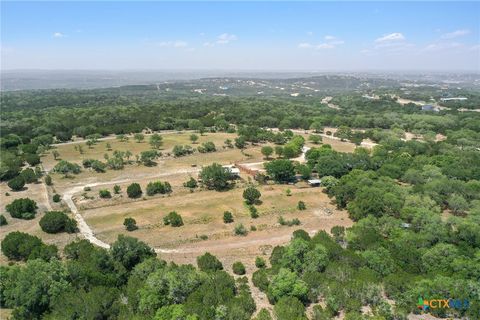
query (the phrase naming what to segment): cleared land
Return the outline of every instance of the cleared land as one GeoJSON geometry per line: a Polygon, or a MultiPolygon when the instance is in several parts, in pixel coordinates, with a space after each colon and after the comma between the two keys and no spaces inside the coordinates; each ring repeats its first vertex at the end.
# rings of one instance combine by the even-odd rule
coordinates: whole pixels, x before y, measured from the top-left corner
{"type": "MultiPolygon", "coordinates": [[[[259,186],[263,203],[257,206],[260,218],[252,219],[242,197],[243,189],[251,177],[244,173],[232,190],[221,192],[198,189],[192,193],[182,185],[191,176],[196,178],[201,167],[216,162],[223,164],[242,163],[260,163],[264,161],[260,151],[262,145],[249,146],[244,151],[222,147],[226,139],[234,140],[236,134],[208,133],[200,137],[198,144],[192,145],[189,139],[191,132],[163,134],[164,142],[161,150],[164,156],[158,159],[156,165],[151,167],[136,164],[128,165],[122,170],[108,170],[103,174],[84,169],[81,173],[70,178],[66,178],[59,174],[52,174],[54,184],[50,188],[41,183],[28,185],[28,189],[5,196],[8,189],[5,183],[1,183],[2,203],[7,204],[17,197],[29,197],[39,203],[39,213],[35,219],[28,221],[10,218],[8,214],[9,225],[2,228],[2,238],[11,231],[19,230],[39,236],[46,242],[57,244],[61,248],[70,241],[81,236],[64,234],[50,235],[42,232],[37,222],[46,210],[55,209],[67,209],[66,203],[54,204],[48,201],[54,193],[63,195],[71,193],[73,202],[92,230],[95,237],[107,243],[113,242],[119,234],[126,234],[123,224],[124,217],[134,217],[140,229],[127,234],[143,240],[160,250],[164,258],[175,261],[192,263],[201,252],[209,251],[218,255],[227,266],[239,259],[245,261],[248,269],[252,266],[256,255],[269,254],[273,246],[288,242],[294,230],[301,228],[313,233],[319,230],[329,230],[336,225],[352,225],[345,211],[337,211],[320,188],[311,188],[301,183],[294,185],[275,185],[259,186]],[[125,190],[132,181],[140,183],[145,193],[147,183],[155,180],[168,181],[174,187],[171,196],[146,196],[136,200],[128,199],[125,190]],[[189,144],[195,147],[206,141],[214,141],[219,151],[212,153],[196,153],[192,155],[176,158],[168,155],[175,144],[189,144]],[[182,215],[185,225],[178,228],[163,225],[163,218],[169,211],[176,211],[182,215]],[[278,219],[281,214],[287,221],[297,217],[301,222],[300,226],[279,226],[278,219]],[[232,231],[237,223],[242,223],[249,231],[248,236],[235,236],[232,231]],[[223,212],[228,210],[234,214],[235,222],[231,224],[223,224],[223,212]],[[109,189],[112,194],[112,199],[100,199],[97,192],[101,189],[109,189]],[[306,202],[307,210],[299,211],[296,207],[299,200],[306,202]],[[113,187],[116,183],[123,189],[119,195],[113,194],[113,187]],[[286,188],[292,189],[292,196],[286,196],[286,188]],[[90,191],[83,191],[85,185],[92,186],[90,191]],[[250,226],[255,226],[257,231],[250,231],[250,226]]],[[[105,153],[112,154],[113,150],[130,151],[135,155],[150,148],[147,134],[144,142],[139,143],[131,139],[127,142],[120,142],[114,138],[101,141],[89,149],[84,142],[63,144],[56,147],[61,159],[78,163],[87,158],[103,160],[105,153]],[[74,148],[79,145],[83,145],[83,155],[74,148]],[[106,151],[108,142],[111,146],[112,151],[106,151]]],[[[325,137],[323,143],[330,143],[335,150],[351,153],[356,147],[351,143],[325,137]]],[[[42,158],[46,171],[51,170],[56,162],[50,152],[42,158]]],[[[296,132],[308,139],[308,133],[296,132]]],[[[313,146],[306,138],[308,146],[313,146]]]]}

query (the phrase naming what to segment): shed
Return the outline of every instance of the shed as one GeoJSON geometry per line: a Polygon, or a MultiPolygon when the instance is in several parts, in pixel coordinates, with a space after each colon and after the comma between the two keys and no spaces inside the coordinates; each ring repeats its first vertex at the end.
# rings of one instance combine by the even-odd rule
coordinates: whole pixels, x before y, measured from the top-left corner
{"type": "Polygon", "coordinates": [[[308,182],[309,185],[313,187],[319,187],[321,184],[321,180],[319,179],[309,179],[308,182]]]}

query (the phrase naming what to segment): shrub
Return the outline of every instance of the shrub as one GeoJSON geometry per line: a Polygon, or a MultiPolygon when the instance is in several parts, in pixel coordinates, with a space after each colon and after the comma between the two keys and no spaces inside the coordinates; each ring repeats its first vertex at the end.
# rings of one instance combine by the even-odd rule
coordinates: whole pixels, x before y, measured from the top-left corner
{"type": "Polygon", "coordinates": [[[81,169],[79,165],[77,164],[71,163],[67,161],[63,160],[62,160],[56,164],[52,171],[55,172],[64,174],[66,176],[70,173],[76,174],[80,173],[81,169]]]}
{"type": "Polygon", "coordinates": [[[121,190],[121,187],[118,185],[114,185],[113,189],[115,194],[119,194],[121,190]]]}
{"type": "Polygon", "coordinates": [[[209,166],[203,167],[199,175],[202,182],[208,189],[213,189],[219,191],[223,190],[228,189],[229,185],[229,181],[233,178],[229,170],[229,169],[222,167],[219,163],[214,163],[209,166]]]}
{"type": "Polygon", "coordinates": [[[273,154],[274,150],[271,146],[265,146],[261,148],[261,153],[266,157],[264,158],[269,159],[269,157],[273,154]]]}
{"type": "Polygon", "coordinates": [[[75,220],[68,217],[64,212],[56,211],[50,211],[45,213],[45,215],[40,219],[39,224],[41,228],[44,232],[53,234],[54,233],[65,232],[72,233],[76,232],[77,228],[77,224],[75,220]]]}
{"type": "Polygon", "coordinates": [[[38,181],[37,180],[37,176],[34,170],[30,168],[26,168],[28,169],[24,169],[20,174],[23,178],[26,184],[31,183],[38,181]]]}
{"type": "Polygon", "coordinates": [[[249,206],[249,209],[251,218],[255,219],[259,217],[258,210],[253,206],[249,206]]]}
{"type": "Polygon", "coordinates": [[[240,223],[241,224],[237,224],[234,229],[234,233],[235,235],[239,235],[243,236],[247,235],[248,231],[247,230],[244,226],[244,225],[240,223]]]}
{"type": "Polygon", "coordinates": [[[171,185],[167,182],[162,183],[161,181],[154,181],[156,182],[151,182],[148,184],[146,189],[147,195],[152,196],[156,194],[167,194],[172,192],[172,190],[171,185]]]}
{"type": "Polygon", "coordinates": [[[175,157],[179,157],[184,156],[190,154],[192,154],[194,151],[192,147],[187,145],[184,146],[180,145],[175,145],[172,151],[172,152],[175,157]]]}
{"type": "Polygon", "coordinates": [[[100,191],[99,189],[99,194],[100,198],[111,198],[111,194],[109,190],[105,189],[101,189],[100,191]]]}
{"type": "Polygon", "coordinates": [[[174,211],[173,211],[163,218],[163,220],[165,225],[170,225],[173,227],[178,227],[183,226],[183,220],[181,216],[177,213],[174,211]]]}
{"type": "Polygon", "coordinates": [[[6,206],[6,209],[10,214],[13,218],[24,219],[28,220],[34,218],[36,213],[37,206],[36,202],[28,198],[20,198],[15,200],[11,203],[6,206]]]}
{"type": "Polygon", "coordinates": [[[212,142],[206,142],[202,144],[202,145],[198,147],[198,151],[201,153],[207,153],[214,152],[216,151],[216,147],[214,143],[212,142]]]}
{"type": "Polygon", "coordinates": [[[257,231],[257,227],[255,225],[251,225],[250,227],[250,231],[257,231]]]}
{"type": "Polygon", "coordinates": [[[268,290],[269,282],[267,270],[263,268],[256,271],[252,274],[252,280],[253,284],[263,292],[265,292],[268,290]]]}
{"type": "Polygon", "coordinates": [[[198,184],[196,180],[192,177],[190,177],[190,179],[184,183],[183,184],[184,187],[188,188],[193,189],[198,187],[198,184]]]}
{"type": "Polygon", "coordinates": [[[7,184],[13,191],[18,191],[22,190],[25,185],[25,179],[23,178],[24,177],[20,175],[10,180],[7,184]]]}
{"type": "Polygon", "coordinates": [[[305,210],[306,210],[306,206],[304,202],[303,201],[299,201],[297,205],[297,209],[302,211],[305,210]]]}
{"type": "Polygon", "coordinates": [[[91,191],[91,187],[86,186],[86,187],[83,188],[83,190],[87,192],[87,191],[91,191]]]}
{"type": "Polygon", "coordinates": [[[137,225],[136,224],[136,220],[132,218],[125,218],[123,225],[124,225],[127,231],[133,231],[138,229],[137,225]]]}
{"type": "Polygon", "coordinates": [[[260,310],[260,311],[257,315],[253,320],[273,320],[268,310],[264,308],[260,310]]]}
{"type": "Polygon", "coordinates": [[[246,200],[247,204],[251,205],[255,203],[260,199],[261,195],[260,191],[253,186],[248,186],[243,192],[243,198],[246,200]]]}
{"type": "Polygon", "coordinates": [[[8,223],[4,215],[2,215],[4,214],[0,215],[0,226],[8,225],[8,223]]]}
{"type": "Polygon", "coordinates": [[[223,266],[221,262],[213,255],[208,252],[207,251],[204,255],[197,257],[197,264],[200,270],[206,272],[214,272],[219,270],[223,270],[223,266]]]}
{"type": "Polygon", "coordinates": [[[278,219],[278,223],[281,225],[293,226],[294,225],[300,225],[300,220],[297,218],[295,218],[291,220],[285,220],[281,215],[278,219]]]}
{"type": "Polygon", "coordinates": [[[225,211],[223,215],[223,219],[224,223],[230,223],[234,222],[234,219],[232,213],[229,211],[225,211]]]}
{"type": "Polygon", "coordinates": [[[308,320],[305,314],[305,307],[300,300],[295,297],[285,296],[278,300],[274,307],[274,313],[277,320],[289,320],[293,319],[298,320],[308,320]]]}
{"type": "Polygon", "coordinates": [[[52,179],[50,175],[46,175],[44,180],[46,185],[49,186],[51,186],[53,184],[52,179]]]}
{"type": "Polygon", "coordinates": [[[244,275],[246,272],[245,267],[242,262],[236,261],[238,262],[234,262],[232,267],[233,271],[234,274],[239,275],[244,275]]]}
{"type": "Polygon", "coordinates": [[[262,257],[258,257],[258,255],[255,260],[255,266],[258,268],[264,268],[266,265],[266,261],[262,257]]]}
{"type": "Polygon", "coordinates": [[[57,257],[58,249],[53,245],[45,245],[40,238],[19,231],[15,231],[8,234],[1,243],[1,249],[3,254],[10,260],[26,260],[39,258],[47,261],[54,257],[57,257]]]}
{"type": "Polygon", "coordinates": [[[141,197],[142,193],[142,190],[139,184],[137,183],[133,183],[129,185],[127,189],[127,194],[129,198],[137,198],[141,197]]]}
{"type": "Polygon", "coordinates": [[[58,194],[54,194],[52,198],[53,200],[53,202],[57,203],[61,201],[61,196],[58,194]]]}
{"type": "Polygon", "coordinates": [[[25,154],[24,157],[25,161],[31,166],[35,166],[39,164],[40,164],[40,156],[36,154],[32,154],[28,153],[30,154],[25,154]]]}

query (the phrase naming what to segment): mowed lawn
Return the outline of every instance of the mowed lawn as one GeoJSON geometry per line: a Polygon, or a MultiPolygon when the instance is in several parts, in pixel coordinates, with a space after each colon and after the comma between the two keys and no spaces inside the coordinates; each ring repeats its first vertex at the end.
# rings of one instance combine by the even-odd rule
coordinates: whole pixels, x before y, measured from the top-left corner
{"type": "MultiPolygon", "coordinates": [[[[113,242],[119,234],[128,234],[139,238],[156,247],[174,247],[180,244],[197,241],[199,236],[205,235],[212,239],[219,239],[227,237],[233,237],[233,229],[236,224],[241,223],[248,229],[253,225],[260,231],[279,228],[278,219],[281,215],[288,219],[299,218],[303,225],[313,226],[319,221],[318,216],[324,214],[323,209],[327,207],[333,208],[327,196],[321,192],[321,188],[302,188],[294,186],[280,185],[259,186],[262,203],[256,206],[259,212],[260,217],[256,219],[250,218],[250,213],[242,197],[244,184],[239,184],[237,188],[222,192],[202,190],[191,193],[180,192],[171,196],[158,196],[145,200],[141,200],[124,205],[109,206],[86,210],[82,212],[87,222],[99,238],[108,242],[113,242]],[[163,217],[174,210],[181,215],[185,225],[177,228],[163,225],[163,217]],[[126,232],[122,222],[127,216],[136,219],[139,230],[132,232],[126,232]],[[236,222],[227,225],[223,221],[223,211],[231,211],[236,222]],[[304,201],[308,209],[300,212],[297,208],[298,201],[304,201]],[[292,196],[287,196],[285,191],[290,188],[292,192],[292,196]]],[[[303,226],[296,226],[291,228],[300,228],[303,226]]],[[[321,229],[321,224],[316,226],[321,229]]]]}

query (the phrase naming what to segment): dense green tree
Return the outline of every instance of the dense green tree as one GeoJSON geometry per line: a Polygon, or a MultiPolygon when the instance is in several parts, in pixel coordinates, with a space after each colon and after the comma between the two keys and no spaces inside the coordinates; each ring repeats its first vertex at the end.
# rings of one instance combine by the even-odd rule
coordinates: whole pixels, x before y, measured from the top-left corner
{"type": "Polygon", "coordinates": [[[162,146],[163,142],[163,137],[160,135],[156,133],[155,133],[150,136],[149,142],[153,149],[158,149],[162,146]]]}
{"type": "Polygon", "coordinates": [[[132,270],[134,266],[146,259],[150,257],[156,256],[156,252],[145,243],[134,238],[122,235],[119,235],[116,241],[112,245],[110,249],[112,256],[115,260],[119,262],[128,270],[132,270]]]}
{"type": "Polygon", "coordinates": [[[32,260],[27,262],[25,266],[13,266],[3,271],[6,272],[2,277],[6,286],[2,288],[2,297],[7,307],[14,308],[13,317],[20,319],[39,319],[44,314],[50,310],[62,293],[70,288],[67,277],[67,273],[61,262],[57,260],[47,262],[40,260],[32,260]]]}
{"type": "Polygon", "coordinates": [[[2,215],[4,214],[0,215],[0,226],[3,226],[8,225],[8,222],[4,215],[2,215]]]}
{"type": "Polygon", "coordinates": [[[306,301],[307,298],[308,288],[306,284],[303,280],[299,279],[297,275],[287,269],[281,268],[277,275],[273,276],[271,282],[268,287],[268,294],[269,300],[274,303],[278,302],[281,298],[286,297],[294,297],[302,301],[306,301]]]}
{"type": "Polygon", "coordinates": [[[234,274],[239,275],[244,275],[246,272],[245,266],[239,261],[237,261],[233,263],[232,268],[234,274]]]}
{"type": "Polygon", "coordinates": [[[305,314],[305,308],[303,304],[297,298],[293,297],[285,296],[280,299],[275,305],[274,310],[275,315],[277,320],[306,320],[308,319],[305,314]]]}
{"type": "Polygon", "coordinates": [[[133,198],[139,198],[142,194],[143,193],[141,188],[139,184],[137,183],[131,183],[127,188],[127,193],[128,197],[133,198]]]}
{"type": "Polygon", "coordinates": [[[252,205],[258,202],[261,196],[260,190],[256,189],[253,185],[249,185],[243,192],[243,197],[248,205],[252,205]]]}
{"type": "Polygon", "coordinates": [[[36,202],[28,198],[20,198],[15,200],[6,206],[6,209],[10,214],[13,218],[24,219],[28,220],[34,218],[36,213],[37,207],[38,209],[36,202]]]}
{"type": "Polygon", "coordinates": [[[37,237],[19,231],[15,231],[8,234],[3,240],[1,244],[2,253],[8,258],[12,260],[21,260],[42,259],[47,261],[57,256],[57,248],[52,245],[46,245],[37,237]]]}
{"type": "Polygon", "coordinates": [[[11,180],[7,183],[11,190],[15,191],[19,191],[23,189],[25,185],[25,180],[23,176],[19,175],[11,180]]]}
{"type": "Polygon", "coordinates": [[[219,163],[214,163],[209,166],[203,167],[199,175],[202,183],[204,185],[209,189],[213,189],[219,191],[227,189],[230,185],[230,180],[232,179],[232,175],[228,169],[223,167],[219,163]]]}
{"type": "Polygon", "coordinates": [[[273,154],[274,150],[271,146],[265,146],[261,148],[261,149],[262,156],[263,154],[266,159],[270,159],[268,158],[273,154]]]}
{"type": "Polygon", "coordinates": [[[25,168],[20,174],[20,176],[24,178],[25,183],[32,183],[37,182],[37,176],[34,170],[30,168],[25,168]]]}
{"type": "Polygon", "coordinates": [[[124,225],[127,231],[133,231],[138,229],[138,228],[136,224],[136,220],[132,218],[128,217],[129,218],[125,218],[124,221],[123,225],[124,225]]]}
{"type": "Polygon", "coordinates": [[[221,262],[213,255],[208,252],[207,251],[204,255],[197,257],[197,264],[200,270],[202,271],[209,272],[213,272],[219,270],[223,270],[223,266],[221,262]]]}
{"type": "Polygon", "coordinates": [[[280,160],[274,160],[265,164],[265,169],[266,167],[267,172],[276,182],[281,183],[286,183],[294,181],[295,177],[295,169],[293,164],[288,160],[278,159],[280,160]]]}
{"type": "Polygon", "coordinates": [[[178,212],[173,211],[171,212],[163,218],[164,224],[166,225],[170,225],[173,227],[179,227],[184,225],[182,217],[177,213],[178,212]]]}
{"type": "Polygon", "coordinates": [[[77,222],[73,219],[68,217],[64,212],[56,211],[47,211],[41,219],[40,218],[39,224],[41,228],[44,232],[51,233],[55,233],[64,232],[73,233],[77,231],[77,222]]]}

